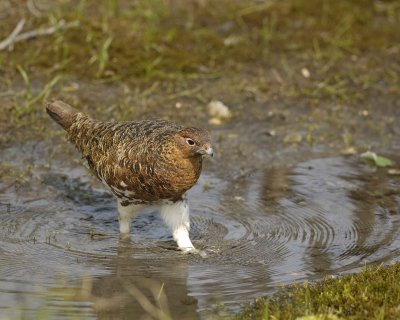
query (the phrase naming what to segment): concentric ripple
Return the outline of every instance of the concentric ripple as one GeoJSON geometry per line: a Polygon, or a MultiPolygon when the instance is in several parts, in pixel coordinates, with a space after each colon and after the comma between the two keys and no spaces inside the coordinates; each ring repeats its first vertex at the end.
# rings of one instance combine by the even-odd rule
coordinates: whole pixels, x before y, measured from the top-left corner
{"type": "MultiPolygon", "coordinates": [[[[131,239],[119,239],[116,203],[81,167],[71,164],[71,169],[54,161],[51,167],[35,161],[41,151],[40,146],[29,150],[35,170],[22,182],[0,181],[0,294],[0,310],[9,310],[18,305],[20,296],[25,295],[29,301],[25,311],[32,316],[39,300],[47,308],[54,310],[58,317],[91,317],[122,312],[135,314],[141,306],[132,302],[135,290],[151,295],[162,287],[167,297],[172,314],[181,319],[205,315],[216,302],[230,306],[273,291],[276,286],[296,280],[320,278],[324,275],[354,270],[368,262],[380,262],[398,258],[400,254],[399,216],[398,211],[400,201],[398,176],[391,176],[384,170],[375,171],[355,158],[329,158],[306,161],[292,168],[271,168],[253,171],[225,182],[210,174],[205,174],[189,195],[192,214],[191,236],[196,247],[208,253],[205,258],[197,255],[188,256],[178,252],[170,234],[155,209],[141,214],[134,220],[131,239]]],[[[8,157],[14,157],[11,149],[8,157]]]]}

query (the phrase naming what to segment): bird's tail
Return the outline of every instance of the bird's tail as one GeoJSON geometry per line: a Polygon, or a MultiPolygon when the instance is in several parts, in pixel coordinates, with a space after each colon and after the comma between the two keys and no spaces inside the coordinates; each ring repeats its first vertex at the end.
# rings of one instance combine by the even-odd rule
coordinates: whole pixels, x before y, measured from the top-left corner
{"type": "Polygon", "coordinates": [[[76,109],[69,105],[61,101],[53,101],[55,102],[50,102],[46,104],[46,110],[50,117],[54,120],[66,130],[68,131],[68,130],[76,119],[76,117],[80,112],[76,109]]]}

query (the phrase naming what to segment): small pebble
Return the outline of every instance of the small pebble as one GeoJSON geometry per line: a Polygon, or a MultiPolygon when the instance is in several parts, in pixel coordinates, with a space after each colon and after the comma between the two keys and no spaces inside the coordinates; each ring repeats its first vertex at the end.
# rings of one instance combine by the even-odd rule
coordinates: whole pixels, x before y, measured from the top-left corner
{"type": "Polygon", "coordinates": [[[215,125],[219,125],[223,123],[222,122],[221,119],[217,118],[212,118],[209,120],[209,124],[215,125]]]}
{"type": "Polygon", "coordinates": [[[274,130],[270,130],[266,132],[267,135],[273,137],[277,136],[276,135],[276,131],[274,130]]]}
{"type": "Polygon", "coordinates": [[[286,143],[295,144],[300,143],[303,139],[302,135],[300,134],[288,134],[284,139],[283,141],[286,143]]]}
{"type": "Polygon", "coordinates": [[[306,79],[310,78],[311,75],[309,70],[307,68],[303,68],[302,67],[301,72],[304,78],[308,78],[306,79]]]}
{"type": "Polygon", "coordinates": [[[215,118],[226,119],[231,117],[231,113],[229,109],[225,104],[220,101],[216,100],[212,100],[208,105],[208,109],[210,116],[214,117],[215,118]]]}
{"type": "Polygon", "coordinates": [[[389,169],[388,172],[388,174],[393,175],[400,175],[400,169],[389,169]]]}
{"type": "Polygon", "coordinates": [[[357,150],[353,147],[348,147],[343,149],[339,152],[343,155],[353,155],[358,153],[357,150]]]}

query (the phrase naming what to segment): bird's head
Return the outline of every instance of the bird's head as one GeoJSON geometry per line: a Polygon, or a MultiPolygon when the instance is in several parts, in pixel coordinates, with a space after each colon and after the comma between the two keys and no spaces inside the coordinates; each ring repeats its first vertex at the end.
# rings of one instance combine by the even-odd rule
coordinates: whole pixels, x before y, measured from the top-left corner
{"type": "Polygon", "coordinates": [[[207,130],[193,127],[189,127],[181,130],[175,135],[175,142],[185,157],[189,158],[192,157],[196,157],[206,155],[213,156],[213,150],[211,144],[211,139],[210,134],[207,130]]]}

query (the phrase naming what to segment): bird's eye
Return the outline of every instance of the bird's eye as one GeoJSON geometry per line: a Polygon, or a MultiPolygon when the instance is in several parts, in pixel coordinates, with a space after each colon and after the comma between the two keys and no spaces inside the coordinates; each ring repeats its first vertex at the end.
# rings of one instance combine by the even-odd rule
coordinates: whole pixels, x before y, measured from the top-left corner
{"type": "Polygon", "coordinates": [[[195,145],[195,143],[192,139],[188,138],[186,140],[187,144],[189,144],[191,146],[195,145]]]}

